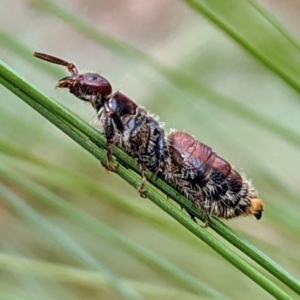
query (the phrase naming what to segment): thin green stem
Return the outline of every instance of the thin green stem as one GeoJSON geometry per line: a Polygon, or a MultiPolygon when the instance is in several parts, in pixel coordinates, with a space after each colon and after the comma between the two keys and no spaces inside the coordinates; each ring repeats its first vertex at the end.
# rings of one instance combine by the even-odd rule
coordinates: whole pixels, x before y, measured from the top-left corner
{"type": "Polygon", "coordinates": [[[165,65],[143,52],[123,42],[113,38],[97,30],[80,16],[60,6],[53,1],[47,0],[33,0],[34,6],[41,11],[59,18],[71,26],[84,35],[117,55],[128,59],[135,64],[138,62],[146,63],[148,67],[153,69],[169,81],[174,87],[179,88],[187,93],[187,100],[191,95],[197,99],[202,95],[202,101],[206,101],[215,105],[219,108],[231,114],[235,114],[241,118],[252,123],[255,119],[255,124],[269,131],[273,134],[287,141],[296,147],[300,147],[300,137],[298,133],[283,125],[278,122],[271,119],[256,111],[250,107],[231,98],[222,95],[213,88],[189,75],[183,68],[179,70],[165,65]]]}
{"type": "MultiPolygon", "coordinates": [[[[28,104],[42,114],[54,124],[61,129],[82,146],[102,162],[105,162],[106,156],[104,151],[95,146],[94,141],[101,147],[105,147],[105,141],[97,132],[59,105],[55,103],[42,94],[30,84],[7,66],[6,67],[3,62],[0,66],[0,81],[4,85],[28,104]],[[73,130],[74,127],[87,137],[86,138],[73,130]]],[[[183,225],[187,229],[203,241],[230,262],[241,271],[266,290],[277,299],[291,299],[285,292],[256,270],[226,246],[196,224],[165,199],[151,186],[147,184],[145,194],[153,202],[183,225]]],[[[116,149],[115,154],[120,164],[116,172],[130,184],[137,188],[140,184],[140,177],[130,171],[122,165],[125,165],[132,169],[137,170],[135,162],[125,153],[121,149],[116,149]]],[[[157,180],[156,186],[168,195],[172,195],[175,200],[190,211],[196,212],[190,202],[183,197],[176,195],[178,193],[161,180],[157,180]]],[[[211,227],[215,229],[219,228],[220,232],[225,233],[227,237],[235,238],[241,242],[244,250],[247,255],[249,249],[255,249],[241,240],[231,231],[227,227],[217,220],[211,221],[211,227]]],[[[286,274],[277,268],[275,269],[281,273],[280,278],[286,274]]],[[[200,211],[196,211],[197,216],[203,218],[200,211]]]]}
{"type": "MultiPolygon", "coordinates": [[[[35,276],[39,278],[44,278],[65,283],[70,283],[78,286],[82,286],[95,289],[106,290],[109,286],[106,278],[93,271],[85,270],[78,268],[55,264],[44,261],[25,258],[15,255],[11,255],[0,253],[0,269],[4,271],[17,272],[29,276],[35,276]]],[[[178,299],[183,299],[187,298],[196,299],[194,295],[187,292],[179,288],[169,287],[163,287],[157,286],[153,287],[151,283],[144,283],[139,281],[129,280],[124,281],[129,285],[133,286],[136,290],[154,299],[156,298],[160,299],[164,298],[171,299],[175,293],[178,299]]],[[[1,295],[2,297],[2,288],[0,284],[1,295]]]]}
{"type": "Polygon", "coordinates": [[[144,299],[140,295],[122,280],[116,276],[108,269],[97,260],[85,251],[80,245],[76,243],[64,232],[41,216],[27,205],[24,201],[15,194],[4,185],[0,183],[0,192],[1,198],[7,205],[13,209],[29,223],[51,239],[81,263],[90,269],[99,272],[101,276],[104,276],[111,286],[115,288],[123,298],[130,300],[133,299],[140,300],[144,299]]]}
{"type": "Polygon", "coordinates": [[[230,26],[227,22],[220,17],[212,10],[205,4],[205,1],[197,0],[182,0],[186,3],[196,12],[199,13],[207,18],[223,31],[231,38],[235,41],[245,50],[257,60],[264,65],[283,80],[298,93],[300,93],[300,85],[298,80],[291,76],[279,65],[270,58],[262,51],[257,47],[250,42],[236,30],[230,26]]]}
{"type": "Polygon", "coordinates": [[[272,14],[267,11],[261,6],[258,4],[256,0],[247,0],[252,7],[253,7],[275,28],[283,36],[300,52],[300,46],[298,42],[295,39],[288,31],[287,29],[283,27],[283,26],[272,14]]]}
{"type": "Polygon", "coordinates": [[[122,249],[123,252],[137,259],[151,268],[155,270],[159,270],[161,275],[167,280],[172,280],[184,288],[200,295],[206,295],[218,299],[229,299],[215,290],[184,271],[166,260],[147,249],[122,236],[116,231],[99,220],[86,213],[63,199],[42,186],[27,179],[19,175],[6,166],[2,165],[0,168],[0,176],[1,176],[10,182],[16,184],[24,190],[45,203],[55,208],[61,213],[75,222],[79,223],[82,228],[86,228],[97,236],[102,240],[106,241],[113,246],[122,249]]]}
{"type": "Polygon", "coordinates": [[[53,76],[57,78],[61,76],[62,76],[63,73],[56,66],[49,64],[46,67],[45,65],[42,61],[35,59],[32,54],[32,49],[20,42],[21,41],[17,38],[13,37],[11,33],[8,33],[1,28],[0,29],[0,35],[1,47],[4,47],[8,49],[12,52],[17,54],[22,57],[28,62],[33,65],[34,65],[38,68],[47,72],[53,76]]]}

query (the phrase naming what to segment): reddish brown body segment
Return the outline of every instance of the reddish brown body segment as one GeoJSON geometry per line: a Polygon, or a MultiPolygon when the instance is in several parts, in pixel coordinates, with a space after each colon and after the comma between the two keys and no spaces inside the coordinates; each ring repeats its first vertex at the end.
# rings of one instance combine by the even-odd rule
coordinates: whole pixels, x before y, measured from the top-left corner
{"type": "Polygon", "coordinates": [[[170,157],[170,165],[165,176],[166,180],[195,204],[202,209],[208,218],[212,215],[221,218],[232,218],[240,216],[254,215],[259,220],[263,210],[263,204],[261,200],[257,198],[256,192],[249,181],[236,172],[227,161],[217,155],[211,148],[200,142],[190,135],[183,132],[174,132],[168,136],[168,145],[170,157]]]}

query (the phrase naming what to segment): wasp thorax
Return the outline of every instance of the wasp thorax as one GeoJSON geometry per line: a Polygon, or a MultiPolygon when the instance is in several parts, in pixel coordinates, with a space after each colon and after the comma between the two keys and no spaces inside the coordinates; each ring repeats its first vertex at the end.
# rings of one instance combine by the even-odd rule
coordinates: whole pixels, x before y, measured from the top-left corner
{"type": "Polygon", "coordinates": [[[108,108],[108,111],[109,115],[117,115],[120,117],[130,114],[130,115],[134,115],[136,112],[137,105],[129,98],[123,94],[119,92],[117,92],[110,98],[107,104],[108,108]]]}

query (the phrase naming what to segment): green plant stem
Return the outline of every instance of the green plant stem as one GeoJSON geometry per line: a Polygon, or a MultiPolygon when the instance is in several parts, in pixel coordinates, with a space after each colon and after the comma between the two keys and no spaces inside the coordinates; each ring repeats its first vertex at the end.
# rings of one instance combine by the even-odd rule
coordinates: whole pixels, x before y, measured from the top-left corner
{"type": "MultiPolygon", "coordinates": [[[[221,109],[227,109],[229,108],[238,115],[242,114],[242,117],[249,120],[256,120],[256,124],[260,125],[263,128],[268,129],[271,133],[275,134],[279,137],[286,140],[287,142],[294,141],[294,145],[300,146],[300,139],[298,134],[290,129],[271,119],[257,114],[254,110],[248,110],[244,105],[240,105],[232,99],[224,99],[223,95],[217,93],[212,89],[207,91],[209,99],[217,106],[221,109]],[[234,101],[233,106],[229,105],[230,101],[234,101]]],[[[255,167],[263,177],[263,179],[280,190],[284,192],[283,197],[291,199],[296,203],[298,203],[299,195],[292,186],[291,188],[288,182],[273,174],[263,159],[258,155],[246,146],[244,146],[234,138],[231,132],[224,131],[224,127],[222,125],[217,128],[214,126],[210,127],[212,134],[224,144],[230,145],[235,144],[235,147],[240,147],[239,152],[244,153],[251,161],[255,161],[256,163],[255,167]]],[[[63,77],[65,73],[60,69],[50,64],[46,64],[38,59],[33,58],[31,49],[4,31],[0,29],[0,38],[5,46],[15,53],[36,66],[41,70],[54,77],[58,78],[63,77]]],[[[181,96],[178,92],[179,100],[172,103],[177,105],[180,109],[184,109],[190,117],[199,118],[207,122],[213,122],[217,124],[214,119],[194,108],[196,107],[194,101],[191,102],[187,112],[186,104],[181,101],[182,97],[185,97],[183,92],[181,96]]],[[[252,0],[247,0],[276,27],[280,33],[286,37],[291,43],[295,43],[293,38],[289,36],[287,32],[281,27],[281,25],[268,14],[252,0]]],[[[295,47],[300,49],[299,45],[295,44],[295,47]]],[[[163,93],[163,87],[160,92],[163,93]]],[[[201,89],[205,90],[205,86],[201,89]]]]}
{"type": "MultiPolygon", "coordinates": [[[[89,140],[93,141],[97,145],[102,148],[106,149],[106,144],[104,138],[94,129],[81,120],[75,117],[58,104],[52,101],[39,92],[11,69],[3,63],[0,66],[1,79],[8,83],[8,88],[17,95],[19,96],[31,106],[42,114],[53,123],[57,125],[59,123],[59,128],[74,139],[97,158],[105,162],[106,160],[106,155],[103,151],[95,155],[93,145],[89,140]],[[77,136],[73,138],[74,131],[69,129],[57,116],[66,120],[88,137],[89,139],[84,139],[76,140],[77,136]],[[53,114],[49,114],[43,107],[47,107],[53,114]],[[24,100],[27,92],[31,96],[24,100]],[[25,94],[21,91],[19,87],[23,88],[25,94]],[[38,102],[42,105],[41,107],[38,102]]],[[[288,286],[293,290],[300,295],[300,281],[294,277],[258,249],[245,240],[238,237],[228,226],[213,218],[210,223],[210,227],[224,238],[251,258],[273,275],[288,286]]],[[[201,211],[195,209],[191,203],[163,181],[159,179],[153,180],[152,175],[148,175],[148,180],[159,189],[201,220],[204,221],[201,211]]],[[[114,154],[118,159],[118,161],[140,174],[140,171],[133,159],[116,147],[114,154]]],[[[138,187],[140,181],[136,181],[133,186],[138,187]]]]}
{"type": "Polygon", "coordinates": [[[149,267],[155,270],[159,270],[163,277],[167,280],[171,279],[177,284],[190,291],[199,295],[206,295],[213,298],[220,299],[228,299],[222,294],[210,287],[204,284],[199,280],[149,250],[120,235],[119,233],[99,220],[93,217],[69,203],[62,198],[56,195],[47,189],[21,176],[14,172],[7,166],[1,165],[0,168],[0,176],[19,186],[24,190],[45,203],[57,209],[60,213],[64,214],[67,218],[71,219],[75,222],[79,223],[82,228],[86,228],[88,231],[93,233],[102,240],[106,241],[111,245],[122,250],[125,253],[137,259],[149,267]]]}
{"type": "MultiPolygon", "coordinates": [[[[73,267],[59,265],[43,261],[30,259],[18,256],[19,255],[11,255],[0,253],[0,270],[12,272],[17,272],[29,276],[35,276],[39,278],[44,278],[65,283],[83,286],[89,288],[104,290],[110,287],[105,277],[99,276],[99,274],[93,271],[85,270],[73,267]]],[[[177,299],[199,299],[199,296],[191,294],[179,288],[165,287],[157,286],[153,287],[152,283],[146,283],[132,280],[124,281],[129,285],[133,286],[139,292],[155,299],[154,297],[164,300],[163,295],[168,299],[172,299],[172,295],[176,294],[177,299]]],[[[220,297],[215,299],[221,299],[220,297]]]]}
{"type": "MultiPolygon", "coordinates": [[[[92,129],[82,121],[75,117],[62,107],[49,99],[41,93],[19,75],[3,63],[0,63],[0,82],[24,101],[43,115],[102,162],[106,162],[106,156],[105,152],[97,147],[89,140],[95,141],[99,146],[106,147],[104,139],[96,131],[92,129]],[[77,129],[83,134],[88,136],[90,140],[78,134],[77,129]],[[62,118],[69,123],[65,123],[58,118],[62,118]],[[75,132],[74,127],[77,127],[75,132]]],[[[157,192],[152,186],[147,185],[145,195],[162,209],[174,218],[186,228],[248,276],[271,294],[278,299],[291,299],[286,293],[242,259],[231,250],[212,236],[206,231],[196,224],[160,195],[157,192]]],[[[120,176],[133,186],[137,188],[140,184],[140,178],[121,165],[119,165],[117,172],[120,176]]],[[[119,149],[116,149],[115,154],[119,162],[133,169],[137,170],[135,162],[125,153],[119,149]]],[[[195,211],[190,202],[183,197],[175,196],[174,199],[191,211],[195,211]]],[[[171,194],[177,195],[177,192],[170,187],[161,180],[157,180],[157,186],[171,194]]],[[[212,220],[212,228],[216,227],[217,223],[222,232],[227,227],[216,220],[212,220]]],[[[248,250],[252,248],[244,242],[243,245],[247,245],[246,255],[248,250]]],[[[235,236],[232,231],[227,230],[233,236],[235,236]]],[[[197,215],[203,215],[197,210],[197,215]]],[[[285,273],[281,272],[280,279],[285,273]]],[[[276,271],[280,271],[276,267],[276,271]]]]}
{"type": "Polygon", "coordinates": [[[0,46],[10,50],[9,51],[17,54],[17,55],[22,57],[29,63],[36,66],[38,69],[43,70],[47,72],[53,76],[57,78],[61,76],[62,76],[63,73],[55,66],[50,64],[46,66],[45,65],[42,61],[35,59],[32,54],[32,49],[25,45],[26,44],[21,43],[19,39],[12,36],[12,34],[5,31],[1,28],[0,29],[0,38],[1,44],[0,46]]]}
{"type": "Polygon", "coordinates": [[[35,7],[41,11],[59,18],[74,28],[88,38],[103,46],[119,56],[133,60],[135,64],[138,62],[146,63],[148,67],[153,69],[169,81],[175,87],[187,92],[194,97],[198,98],[203,95],[202,100],[212,103],[221,109],[231,114],[235,114],[244,120],[247,120],[252,123],[255,119],[255,124],[269,131],[273,134],[287,141],[296,147],[300,147],[300,135],[296,132],[278,122],[273,120],[254,110],[250,106],[246,106],[239,102],[223,95],[218,92],[213,88],[189,75],[182,69],[178,70],[167,66],[141,51],[123,42],[113,38],[97,30],[91,25],[86,22],[81,16],[75,14],[69,10],[64,9],[53,1],[47,0],[31,0],[35,7]]]}
{"type": "Polygon", "coordinates": [[[7,187],[0,183],[0,192],[1,198],[7,205],[13,209],[29,223],[58,244],[77,260],[90,269],[98,272],[105,277],[112,287],[116,289],[122,297],[129,300],[133,299],[140,300],[144,299],[134,290],[122,280],[117,277],[108,269],[88,253],[79,245],[72,240],[69,236],[54,225],[40,216],[39,214],[32,209],[15,194],[10,191],[7,187]]]}
{"type": "Polygon", "coordinates": [[[300,52],[300,46],[298,42],[295,39],[282,25],[272,14],[267,11],[261,6],[258,4],[256,0],[247,0],[247,2],[261,14],[275,29],[283,36],[300,52]]]}
{"type": "Polygon", "coordinates": [[[195,12],[199,13],[207,18],[211,21],[231,38],[235,41],[245,50],[256,59],[277,75],[287,83],[291,87],[298,93],[300,93],[300,85],[298,80],[291,76],[282,68],[271,59],[254,45],[237,32],[238,31],[233,28],[221,18],[212,10],[204,3],[207,1],[197,0],[182,0],[189,5],[195,12]]]}

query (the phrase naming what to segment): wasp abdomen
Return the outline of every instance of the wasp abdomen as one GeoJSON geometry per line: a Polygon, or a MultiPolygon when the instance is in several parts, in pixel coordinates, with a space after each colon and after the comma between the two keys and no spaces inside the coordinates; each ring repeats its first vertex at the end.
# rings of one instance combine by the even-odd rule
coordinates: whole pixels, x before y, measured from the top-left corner
{"type": "Polygon", "coordinates": [[[259,219],[263,209],[262,201],[258,199],[255,191],[250,182],[233,169],[227,161],[220,157],[209,147],[196,140],[196,139],[184,132],[174,132],[168,136],[170,159],[170,171],[165,172],[165,177],[167,181],[204,211],[208,215],[212,215],[223,218],[231,218],[243,215],[254,215],[259,219]]]}
{"type": "Polygon", "coordinates": [[[232,192],[237,193],[242,189],[243,185],[243,179],[240,174],[236,171],[232,169],[230,173],[230,178],[229,176],[228,184],[229,188],[232,192]]]}
{"type": "Polygon", "coordinates": [[[212,165],[216,156],[210,147],[200,143],[191,136],[186,134],[182,132],[175,132],[168,136],[170,152],[172,163],[176,165],[181,171],[184,179],[191,181],[199,181],[204,180],[209,173],[212,167],[212,165]]]}
{"type": "Polygon", "coordinates": [[[216,171],[220,177],[220,179],[227,178],[231,173],[233,171],[230,164],[225,160],[221,158],[218,156],[216,156],[212,165],[212,169],[216,171]]]}

